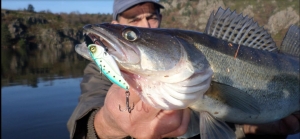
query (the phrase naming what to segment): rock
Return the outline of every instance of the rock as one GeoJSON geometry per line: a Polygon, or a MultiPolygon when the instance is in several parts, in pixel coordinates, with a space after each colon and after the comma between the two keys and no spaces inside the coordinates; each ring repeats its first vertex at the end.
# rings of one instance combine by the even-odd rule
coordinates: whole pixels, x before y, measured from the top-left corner
{"type": "Polygon", "coordinates": [[[49,29],[42,29],[40,32],[40,38],[42,43],[45,44],[46,47],[44,48],[49,49],[61,49],[62,47],[62,43],[61,45],[63,38],[62,40],[61,36],[58,31],[55,30],[51,28],[47,28],[49,29]]]}
{"type": "Polygon", "coordinates": [[[11,35],[12,39],[16,39],[21,37],[21,34],[22,36],[25,32],[25,26],[21,23],[19,19],[14,20],[10,25],[9,23],[8,27],[9,31],[11,35]]]}
{"type": "Polygon", "coordinates": [[[30,16],[30,17],[27,18],[27,23],[31,25],[36,24],[46,24],[47,22],[47,20],[42,18],[30,16]]]}
{"type": "Polygon", "coordinates": [[[9,11],[7,10],[1,10],[1,16],[3,17],[8,15],[9,13],[9,11]]]}
{"type": "Polygon", "coordinates": [[[291,7],[287,7],[289,8],[280,11],[276,13],[269,18],[268,23],[266,26],[266,27],[269,31],[269,32],[273,34],[277,34],[281,29],[287,29],[290,25],[295,24],[299,21],[299,14],[291,7]]]}

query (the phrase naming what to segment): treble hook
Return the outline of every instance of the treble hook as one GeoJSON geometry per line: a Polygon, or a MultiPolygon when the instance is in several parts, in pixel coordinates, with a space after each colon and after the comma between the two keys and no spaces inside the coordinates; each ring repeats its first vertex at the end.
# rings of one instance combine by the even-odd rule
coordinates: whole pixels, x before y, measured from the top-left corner
{"type": "Polygon", "coordinates": [[[119,105],[119,110],[122,111],[122,112],[127,110],[130,114],[131,112],[134,108],[134,102],[131,108],[129,105],[129,100],[130,92],[128,91],[125,92],[126,96],[126,109],[122,110],[120,104],[119,105]]]}

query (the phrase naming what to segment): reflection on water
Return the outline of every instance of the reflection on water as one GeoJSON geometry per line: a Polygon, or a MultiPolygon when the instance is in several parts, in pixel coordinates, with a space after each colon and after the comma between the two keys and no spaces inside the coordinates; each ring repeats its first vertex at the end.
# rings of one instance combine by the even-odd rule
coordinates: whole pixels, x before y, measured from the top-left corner
{"type": "Polygon", "coordinates": [[[1,87],[5,86],[18,85],[28,85],[34,87],[36,87],[39,78],[42,80],[53,80],[57,78],[64,77],[78,77],[82,76],[83,70],[86,65],[87,65],[88,61],[83,58],[79,55],[73,50],[69,52],[68,51],[56,52],[57,50],[50,49],[32,50],[33,51],[20,52],[19,48],[13,49],[9,49],[1,48],[1,87]]]}
{"type": "Polygon", "coordinates": [[[46,81],[43,81],[43,79],[39,78],[35,88],[29,86],[19,85],[7,87],[2,87],[1,93],[2,97],[2,126],[2,139],[48,139],[69,138],[69,134],[66,127],[66,123],[72,113],[74,109],[77,104],[80,93],[80,89],[79,85],[82,78],[76,78],[58,79],[46,81]]]}
{"type": "Polygon", "coordinates": [[[66,126],[67,121],[78,103],[78,98],[80,94],[80,86],[79,86],[84,67],[87,65],[88,61],[84,59],[73,51],[69,52],[65,51],[59,51],[54,49],[26,50],[18,48],[14,49],[9,49],[1,48],[1,104],[2,108],[1,122],[2,130],[1,139],[56,139],[60,138],[65,139],[70,137],[66,126]]]}

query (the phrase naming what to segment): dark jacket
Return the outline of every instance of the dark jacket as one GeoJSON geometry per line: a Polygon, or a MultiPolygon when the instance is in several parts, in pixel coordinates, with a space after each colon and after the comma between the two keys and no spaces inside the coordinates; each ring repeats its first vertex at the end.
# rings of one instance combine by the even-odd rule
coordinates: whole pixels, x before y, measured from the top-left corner
{"type": "Polygon", "coordinates": [[[82,81],[80,85],[81,89],[81,93],[77,107],[76,107],[67,123],[67,127],[70,133],[70,138],[81,139],[86,135],[87,131],[87,121],[90,113],[94,110],[103,106],[107,91],[112,84],[106,77],[101,75],[97,66],[93,62],[89,64],[88,64],[84,71],[84,75],[82,81]]]}

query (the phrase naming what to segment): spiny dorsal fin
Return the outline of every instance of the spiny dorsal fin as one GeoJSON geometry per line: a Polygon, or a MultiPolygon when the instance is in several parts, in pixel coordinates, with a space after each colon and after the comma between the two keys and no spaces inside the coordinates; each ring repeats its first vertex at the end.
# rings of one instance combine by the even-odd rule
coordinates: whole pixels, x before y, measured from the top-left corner
{"type": "Polygon", "coordinates": [[[280,47],[280,49],[279,51],[283,53],[288,54],[295,56],[300,56],[300,28],[295,25],[291,25],[289,28],[288,32],[286,34],[280,47]]]}
{"type": "Polygon", "coordinates": [[[270,51],[276,51],[277,47],[271,36],[263,27],[259,27],[259,25],[246,15],[245,18],[242,14],[238,14],[234,11],[232,12],[229,8],[225,10],[220,7],[216,13],[212,12],[206,26],[205,33],[212,36],[219,38],[226,41],[242,45],[254,48],[259,49],[270,51]]]}

